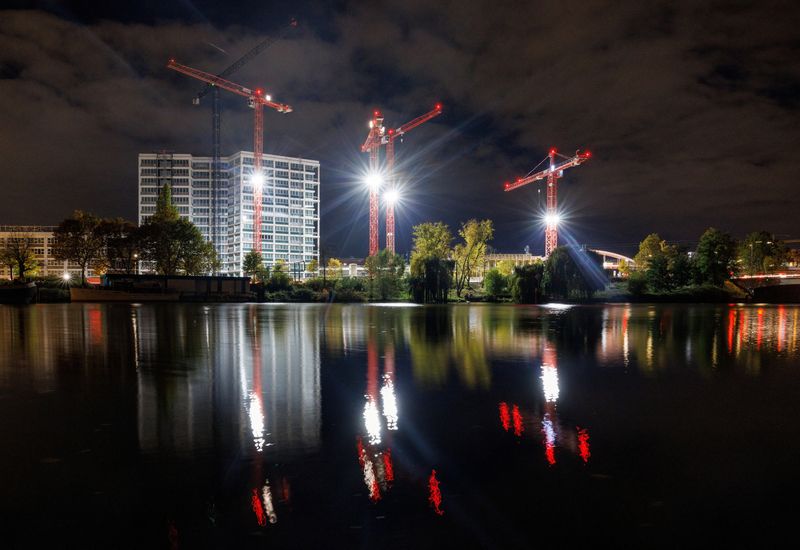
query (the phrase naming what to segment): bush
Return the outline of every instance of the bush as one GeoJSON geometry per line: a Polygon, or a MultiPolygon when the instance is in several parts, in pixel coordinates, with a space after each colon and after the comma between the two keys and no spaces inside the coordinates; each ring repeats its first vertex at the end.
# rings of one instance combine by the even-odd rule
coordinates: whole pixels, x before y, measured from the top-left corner
{"type": "Polygon", "coordinates": [[[628,281],[628,291],[635,296],[641,296],[647,291],[647,275],[640,271],[635,271],[630,274],[628,281]]]}
{"type": "Polygon", "coordinates": [[[507,285],[507,279],[497,268],[491,269],[485,274],[483,284],[487,296],[491,299],[496,299],[501,295],[505,293],[507,285]]]}
{"type": "Polygon", "coordinates": [[[338,280],[335,288],[337,292],[345,291],[358,292],[366,292],[366,282],[363,278],[349,277],[345,277],[338,280]]]}
{"type": "Polygon", "coordinates": [[[287,302],[291,301],[291,296],[289,291],[283,290],[272,292],[267,292],[265,296],[265,300],[269,302],[287,302]]]}
{"type": "Polygon", "coordinates": [[[356,291],[348,289],[344,289],[340,290],[336,290],[333,294],[333,301],[341,303],[358,303],[366,301],[365,295],[356,291]]]}
{"type": "Polygon", "coordinates": [[[324,288],[332,288],[335,283],[336,282],[330,279],[325,280],[318,278],[311,278],[304,281],[303,285],[317,292],[321,292],[324,288]]]}
{"type": "Polygon", "coordinates": [[[291,290],[290,296],[291,300],[297,302],[313,302],[320,301],[321,298],[319,293],[314,291],[310,288],[303,286],[297,286],[291,290]]]}

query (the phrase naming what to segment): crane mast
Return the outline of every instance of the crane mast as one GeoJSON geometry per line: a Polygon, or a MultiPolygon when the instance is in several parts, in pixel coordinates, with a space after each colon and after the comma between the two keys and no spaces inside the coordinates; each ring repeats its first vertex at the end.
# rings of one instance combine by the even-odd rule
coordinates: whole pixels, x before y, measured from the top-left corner
{"type": "MultiPolygon", "coordinates": [[[[360,151],[369,153],[369,166],[370,174],[374,176],[380,172],[379,159],[380,147],[385,145],[386,183],[392,197],[396,196],[396,180],[394,171],[395,159],[395,140],[403,137],[406,133],[437,116],[442,113],[442,105],[437,103],[434,109],[396,128],[387,131],[383,124],[384,119],[379,110],[374,111],[373,116],[369,123],[370,131],[360,151]]],[[[369,228],[369,256],[376,255],[379,249],[379,234],[378,227],[379,207],[378,186],[374,184],[370,187],[369,208],[370,215],[369,228]]],[[[386,248],[395,253],[395,233],[394,200],[390,199],[386,201],[386,248]]]]}
{"type": "Polygon", "coordinates": [[[545,256],[549,256],[558,245],[558,215],[557,192],[558,181],[563,175],[564,170],[577,166],[589,160],[591,154],[588,150],[582,153],[578,152],[572,157],[567,157],[559,154],[555,148],[551,148],[548,154],[549,165],[545,169],[518,179],[512,183],[506,182],[503,189],[507,192],[537,181],[547,180],[546,210],[545,217],[545,256]],[[557,163],[556,156],[563,157],[565,161],[557,163]]]}
{"type": "Polygon", "coordinates": [[[394,170],[395,158],[395,152],[394,143],[397,138],[401,139],[406,133],[441,114],[442,110],[442,105],[438,102],[432,110],[418,117],[395,129],[390,129],[384,139],[386,147],[386,151],[387,183],[392,199],[386,201],[386,248],[394,253],[395,251],[395,221],[394,212],[396,192],[396,182],[394,170]]]}
{"type": "MultiPolygon", "coordinates": [[[[212,97],[212,160],[210,173],[211,177],[211,235],[212,241],[216,247],[218,226],[217,211],[217,202],[219,191],[220,161],[221,155],[221,107],[219,93],[219,88],[207,82],[191,101],[195,105],[199,105],[202,98],[211,91],[212,97]]],[[[259,43],[216,76],[225,78],[236,72],[262,52],[280,39],[286,36],[291,28],[297,27],[297,22],[293,17],[289,23],[278,36],[268,37],[259,43]]]]}
{"type": "Polygon", "coordinates": [[[247,98],[249,107],[254,109],[254,137],[253,141],[254,163],[250,182],[253,188],[254,206],[253,249],[261,254],[262,248],[261,238],[262,200],[264,177],[262,169],[263,155],[263,107],[267,106],[281,113],[288,113],[292,111],[292,106],[272,101],[271,97],[258,88],[254,90],[227,80],[219,76],[183,65],[172,59],[167,64],[168,68],[202,81],[219,88],[241,96],[247,98]]]}

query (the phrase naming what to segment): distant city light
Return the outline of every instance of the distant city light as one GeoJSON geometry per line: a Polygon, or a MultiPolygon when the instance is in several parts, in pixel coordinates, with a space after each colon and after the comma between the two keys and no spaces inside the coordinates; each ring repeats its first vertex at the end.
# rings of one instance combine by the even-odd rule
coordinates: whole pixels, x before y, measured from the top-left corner
{"type": "Polygon", "coordinates": [[[560,216],[556,213],[547,213],[544,217],[544,221],[546,225],[551,226],[555,226],[559,224],[560,220],[560,216]]]}
{"type": "Polygon", "coordinates": [[[387,191],[384,195],[384,199],[386,203],[392,205],[396,204],[399,200],[400,196],[399,192],[395,189],[387,191]]]}
{"type": "Polygon", "coordinates": [[[375,190],[379,189],[383,182],[383,176],[379,173],[371,173],[366,176],[365,181],[370,190],[375,190]]]}
{"type": "Polygon", "coordinates": [[[265,177],[263,173],[255,173],[250,176],[250,182],[255,186],[261,187],[264,185],[265,181],[265,177]]]}

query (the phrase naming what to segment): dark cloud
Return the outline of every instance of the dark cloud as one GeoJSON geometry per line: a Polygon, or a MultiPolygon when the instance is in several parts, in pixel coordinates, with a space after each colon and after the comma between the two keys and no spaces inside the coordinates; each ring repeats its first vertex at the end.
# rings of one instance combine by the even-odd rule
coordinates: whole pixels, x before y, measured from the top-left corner
{"type": "MultiPolygon", "coordinates": [[[[472,216],[491,217],[498,227],[496,246],[503,250],[542,249],[542,234],[533,217],[539,195],[534,187],[502,194],[501,182],[533,169],[552,144],[567,153],[588,146],[596,158],[562,179],[560,199],[571,211],[571,227],[577,241],[630,250],[647,232],[656,231],[673,240],[692,241],[710,224],[740,234],[758,228],[798,236],[796,187],[800,171],[794,150],[799,138],[800,64],[795,25],[798,9],[790,2],[492,2],[395,1],[376,3],[344,2],[326,10],[314,5],[299,29],[235,75],[235,81],[262,85],[296,109],[289,115],[267,114],[267,151],[316,158],[323,162],[323,242],[345,255],[360,255],[366,246],[366,211],[354,180],[365,159],[358,151],[371,109],[380,106],[393,126],[422,113],[438,99],[445,101],[445,115],[418,129],[400,146],[404,173],[415,191],[399,214],[398,243],[407,250],[411,223],[440,218],[453,225],[472,216]]],[[[163,67],[169,56],[210,71],[222,69],[259,40],[285,23],[284,10],[270,20],[265,8],[244,2],[246,16],[221,18],[200,2],[193,11],[161,13],[154,7],[90,18],[69,11],[0,11],[0,167],[4,177],[0,219],[5,223],[54,223],[77,207],[103,214],[136,217],[136,153],[164,148],[206,155],[210,147],[208,107],[190,105],[198,84],[163,67]]],[[[225,98],[223,125],[225,151],[251,148],[251,113],[235,98],[225,98]]]]}

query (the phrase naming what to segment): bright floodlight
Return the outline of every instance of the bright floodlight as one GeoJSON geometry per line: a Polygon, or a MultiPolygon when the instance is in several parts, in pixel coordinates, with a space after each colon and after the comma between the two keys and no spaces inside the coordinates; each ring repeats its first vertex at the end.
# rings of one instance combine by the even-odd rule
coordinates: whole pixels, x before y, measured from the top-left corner
{"type": "Polygon", "coordinates": [[[547,213],[549,214],[545,214],[544,219],[545,224],[549,226],[551,225],[553,226],[558,225],[559,221],[560,223],[560,218],[558,214],[553,213],[553,214],[547,213]]]}
{"type": "Polygon", "coordinates": [[[253,173],[250,178],[251,183],[255,186],[259,186],[259,187],[263,186],[265,182],[265,178],[263,173],[253,173]]]}
{"type": "Polygon", "coordinates": [[[383,179],[380,173],[371,173],[366,176],[365,181],[368,187],[373,190],[377,190],[381,185],[383,183],[383,179]]]}
{"type": "Polygon", "coordinates": [[[62,279],[65,281],[69,281],[71,278],[71,274],[67,272],[66,272],[62,275],[62,279]]]}
{"type": "Polygon", "coordinates": [[[393,205],[397,203],[400,197],[399,192],[395,189],[387,191],[384,195],[384,199],[387,204],[393,205]]]}

